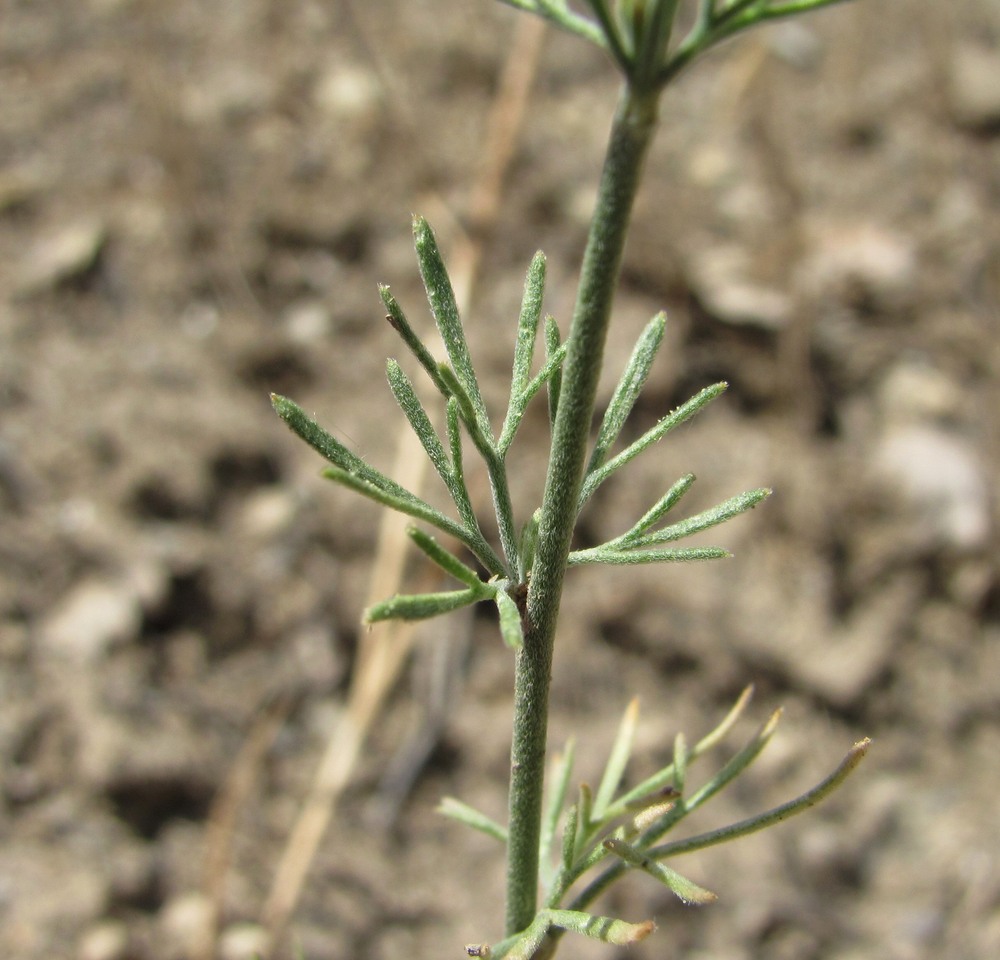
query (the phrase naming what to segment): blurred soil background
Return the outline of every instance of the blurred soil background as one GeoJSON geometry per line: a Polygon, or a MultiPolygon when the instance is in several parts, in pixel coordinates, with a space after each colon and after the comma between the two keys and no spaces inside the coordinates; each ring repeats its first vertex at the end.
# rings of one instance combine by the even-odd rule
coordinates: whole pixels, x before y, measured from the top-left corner
{"type": "MultiPolygon", "coordinates": [[[[446,249],[458,250],[485,155],[486,126],[518,15],[491,0],[44,0],[6,0],[0,35],[0,951],[11,960],[242,960],[261,948],[277,865],[348,697],[379,532],[379,511],[319,479],[320,460],[272,415],[268,391],[287,393],[377,466],[393,472],[403,421],[383,380],[387,355],[418,373],[383,319],[375,284],[387,281],[418,329],[430,327],[411,248],[410,213],[427,215],[446,249]]],[[[555,671],[552,744],[577,736],[580,778],[595,779],[623,708],[638,693],[643,711],[631,782],[668,760],[677,730],[692,741],[712,727],[747,683],[757,688],[748,718],[709,761],[720,764],[779,705],[785,710],[777,738],[749,774],[694,819],[692,832],[746,816],[810,787],[863,735],[875,738],[868,761],[835,799],[778,829],[676,863],[720,896],[714,907],[687,909],[647,878],[630,878],[604,911],[658,922],[658,933],[628,957],[748,960],[985,960],[1000,954],[1000,557],[996,548],[1000,326],[1000,5],[994,0],[864,0],[743,37],[702,61],[668,93],[625,265],[604,401],[642,326],[660,308],[669,312],[668,338],[630,429],[637,433],[702,386],[725,378],[731,390],[594,498],[579,534],[587,543],[622,532],[682,473],[698,474],[686,513],[753,486],[774,486],[771,501],[714,534],[736,557],[701,567],[571,572],[555,671]]],[[[487,615],[441,621],[414,636],[414,653],[382,707],[314,859],[276,958],[298,945],[307,960],[462,956],[464,942],[498,939],[502,925],[503,858],[493,842],[435,814],[437,799],[450,793],[504,819],[512,663],[487,615]]],[[[468,314],[471,343],[493,409],[502,409],[524,269],[537,247],[549,255],[547,307],[564,329],[617,82],[601,54],[549,30],[468,314]]],[[[522,519],[536,504],[548,430],[540,403],[513,452],[522,519]]],[[[617,955],[577,939],[563,944],[569,958],[617,955]]],[[[403,584],[427,582],[412,558],[403,584]]]]}

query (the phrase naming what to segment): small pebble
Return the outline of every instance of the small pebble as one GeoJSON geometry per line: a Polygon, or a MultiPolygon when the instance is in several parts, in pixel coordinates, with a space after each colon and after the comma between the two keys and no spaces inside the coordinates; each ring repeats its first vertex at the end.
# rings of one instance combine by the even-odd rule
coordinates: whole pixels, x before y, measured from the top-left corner
{"type": "Polygon", "coordinates": [[[164,940],[162,956],[179,959],[192,956],[201,945],[212,916],[212,909],[209,900],[201,893],[192,892],[178,895],[167,902],[162,909],[159,916],[159,925],[164,940]]]}
{"type": "Polygon", "coordinates": [[[124,923],[116,920],[106,920],[97,923],[85,931],[80,941],[77,954],[78,960],[123,960],[128,954],[128,932],[124,923]]]}
{"type": "Polygon", "coordinates": [[[181,90],[179,99],[187,119],[193,122],[208,125],[241,119],[264,111],[273,101],[275,94],[274,82],[270,75],[258,69],[256,65],[241,65],[231,63],[215,70],[210,76],[201,78],[181,90]]]}
{"type": "Polygon", "coordinates": [[[321,302],[313,300],[305,300],[293,303],[287,308],[282,319],[289,338],[298,345],[312,345],[329,337],[333,326],[331,313],[321,302]]]}
{"type": "Polygon", "coordinates": [[[218,952],[221,960],[252,960],[263,956],[268,946],[268,938],[266,930],[259,925],[247,922],[230,924],[220,935],[218,952]]]}
{"type": "Polygon", "coordinates": [[[37,165],[23,169],[12,169],[0,172],[0,214],[21,208],[35,201],[51,183],[51,176],[37,165]]]}
{"type": "Polygon", "coordinates": [[[813,70],[820,64],[824,51],[823,43],[815,31],[798,22],[792,20],[778,23],[767,33],[767,41],[770,49],[777,57],[800,70],[807,71],[813,70]]]}
{"type": "Polygon", "coordinates": [[[959,384],[929,364],[910,361],[903,361],[894,366],[885,377],[879,387],[878,402],[883,419],[899,422],[911,421],[916,419],[944,421],[955,417],[960,413],[963,401],[963,392],[959,384]]]}
{"type": "Polygon", "coordinates": [[[315,98],[318,106],[333,116],[342,120],[371,116],[377,107],[382,93],[377,76],[371,71],[363,68],[337,63],[318,79],[315,89],[315,98]]]}
{"type": "Polygon", "coordinates": [[[965,44],[957,47],[952,56],[946,89],[951,116],[957,126],[970,132],[988,134],[1000,133],[1000,49],[990,49],[980,45],[965,44]]]}
{"type": "Polygon", "coordinates": [[[135,586],[127,581],[113,582],[91,578],[79,584],[56,605],[40,626],[38,635],[42,646],[48,651],[79,663],[94,663],[103,657],[108,650],[127,641],[136,635],[140,627],[141,607],[135,586]]]}
{"type": "Polygon", "coordinates": [[[99,220],[92,217],[85,217],[65,225],[38,241],[28,254],[16,283],[17,292],[23,296],[29,296],[77,279],[88,273],[95,264],[106,243],[108,236],[106,226],[99,220]]]}
{"type": "Polygon", "coordinates": [[[933,425],[914,423],[889,426],[883,433],[873,459],[874,471],[895,490],[922,529],[931,546],[943,544],[961,550],[983,549],[989,543],[991,522],[989,486],[976,450],[970,442],[954,433],[933,425]]]}
{"type": "Polygon", "coordinates": [[[890,312],[910,304],[917,286],[919,265],[915,243],[908,237],[899,232],[867,223],[825,226],[817,230],[812,239],[811,248],[797,274],[796,283],[808,302],[817,303],[833,298],[850,304],[863,300],[883,312],[890,312]]]}
{"type": "Polygon", "coordinates": [[[240,527],[256,539],[263,540],[274,539],[288,530],[297,513],[298,505],[295,496],[283,489],[263,489],[248,496],[243,506],[240,527]]]}
{"type": "Polygon", "coordinates": [[[739,249],[723,248],[704,252],[693,258],[688,268],[688,281],[704,308],[715,318],[725,323],[774,331],[787,326],[793,313],[791,299],[781,290],[747,279],[749,270],[745,255],[739,249]]]}

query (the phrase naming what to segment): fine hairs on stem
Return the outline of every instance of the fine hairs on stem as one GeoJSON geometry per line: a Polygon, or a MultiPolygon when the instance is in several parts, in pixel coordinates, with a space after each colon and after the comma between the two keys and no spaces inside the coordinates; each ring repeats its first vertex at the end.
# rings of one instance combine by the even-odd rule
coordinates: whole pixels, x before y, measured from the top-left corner
{"type": "Polygon", "coordinates": [[[695,478],[683,474],[622,533],[598,545],[573,550],[576,522],[599,486],[723,394],[726,383],[709,384],[629,444],[618,443],[663,341],[666,315],[654,316],[638,339],[599,425],[594,423],[595,401],[632,209],[657,125],[660,97],[672,80],[707,49],[751,27],[834,4],[837,0],[590,0],[571,7],[567,0],[502,0],[602,48],[623,76],[580,271],[575,305],[564,337],[557,320],[543,314],[547,264],[539,252],[528,266],[520,312],[511,330],[514,352],[509,401],[500,419],[487,408],[449,273],[430,225],[418,216],[413,225],[417,262],[446,359],[440,362],[417,334],[388,287],[379,288],[387,319],[441,398],[443,430],[440,434],[402,364],[390,359],[386,371],[390,390],[454,507],[445,512],[370,465],[285,397],[272,396],[274,408],[288,426],[328,461],[324,477],[419,523],[407,531],[414,546],[457,586],[435,593],[395,594],[368,607],[365,622],[423,620],[486,601],[495,606],[499,633],[513,657],[514,686],[508,820],[506,826],[452,797],[441,802],[441,812],[492,838],[507,849],[505,929],[499,942],[467,945],[468,956],[537,960],[552,955],[567,931],[618,946],[650,936],[655,924],[589,912],[595,899],[629,870],[639,870],[662,884],[686,905],[709,904],[716,894],[667,865],[666,860],[774,825],[818,803],[843,782],[868,751],[870,740],[858,741],[828,777],[796,798],[750,818],[679,841],[664,839],[671,830],[746,771],[772,738],[781,716],[777,710],[717,772],[694,784],[694,765],[726,737],[751,700],[749,687],[721,722],[691,745],[678,733],[671,762],[638,785],[624,786],[638,715],[637,702],[626,710],[596,793],[584,784],[573,790],[574,742],[556,760],[546,799],[545,780],[550,680],[564,580],[570,567],[603,563],[612,578],[618,565],[718,560],[730,556],[724,546],[677,546],[676,542],[720,525],[759,505],[771,492],[761,488],[735,494],[708,509],[677,518],[677,510],[695,478]],[[551,438],[542,502],[538,506],[512,503],[506,459],[529,405],[542,392],[548,404],[551,438]],[[465,478],[465,442],[483,462],[490,486],[494,516],[488,527],[476,516],[465,478]],[[545,356],[534,358],[540,331],[545,356]],[[499,533],[495,543],[483,532],[493,527],[499,533]]]}

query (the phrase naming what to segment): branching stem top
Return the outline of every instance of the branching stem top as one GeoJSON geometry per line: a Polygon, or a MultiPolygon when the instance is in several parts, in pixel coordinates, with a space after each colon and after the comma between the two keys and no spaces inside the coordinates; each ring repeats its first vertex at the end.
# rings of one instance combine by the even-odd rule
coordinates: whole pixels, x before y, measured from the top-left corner
{"type": "Polygon", "coordinates": [[[696,57],[714,45],[753,26],[839,3],[846,0],[698,0],[693,24],[680,42],[672,43],[679,8],[684,5],[678,0],[582,0],[579,5],[589,9],[591,17],[573,10],[567,0],[500,0],[509,5],[538,15],[567,31],[573,33],[606,50],[636,92],[646,92],[662,88],[696,57]]]}

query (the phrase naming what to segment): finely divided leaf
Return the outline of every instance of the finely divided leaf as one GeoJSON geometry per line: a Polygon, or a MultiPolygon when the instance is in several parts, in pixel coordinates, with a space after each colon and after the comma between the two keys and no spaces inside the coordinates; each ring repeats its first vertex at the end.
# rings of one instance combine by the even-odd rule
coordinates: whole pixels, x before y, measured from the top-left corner
{"type": "MultiPolygon", "coordinates": [[[[546,317],[544,329],[547,361],[551,361],[557,354],[561,345],[561,334],[557,323],[551,315],[546,317]]],[[[550,424],[554,425],[558,408],[559,397],[561,388],[561,369],[557,366],[553,370],[548,382],[548,403],[550,424]]]]}
{"type": "Polygon", "coordinates": [[[433,426],[411,383],[395,360],[389,359],[387,363],[387,378],[394,396],[436,470],[448,489],[452,490],[454,479],[450,462],[433,426]]]}
{"type": "Polygon", "coordinates": [[[615,544],[630,548],[639,548],[678,540],[718,525],[753,508],[772,493],[771,489],[761,488],[732,497],[713,507],[696,515],[649,534],[634,536],[627,534],[615,544]]]}
{"type": "Polygon", "coordinates": [[[410,621],[427,619],[459,609],[485,599],[481,592],[470,588],[465,590],[413,595],[397,595],[370,607],[364,612],[363,621],[369,624],[391,619],[410,621]]]}
{"type": "Polygon", "coordinates": [[[526,278],[519,319],[512,380],[512,394],[520,393],[528,381],[540,319],[546,274],[546,261],[544,256],[539,250],[532,260],[526,278]]]}
{"type": "Polygon", "coordinates": [[[617,734],[598,789],[594,799],[592,816],[595,821],[602,822],[620,783],[629,759],[639,713],[639,698],[633,698],[627,707],[620,722],[617,734]]]}
{"type": "Polygon", "coordinates": [[[465,803],[453,797],[443,797],[437,808],[437,812],[467,825],[503,843],[507,842],[507,830],[491,818],[465,803]]]}
{"type": "Polygon", "coordinates": [[[654,359],[664,336],[666,315],[661,312],[655,316],[645,328],[636,345],[606,410],[587,468],[587,474],[598,468],[604,461],[608,451],[618,437],[628,416],[635,404],[647,379],[654,359]]]}
{"type": "Polygon", "coordinates": [[[500,630],[505,644],[516,652],[523,648],[524,638],[520,612],[516,604],[505,589],[501,587],[494,593],[494,599],[498,609],[500,630]]]}
{"type": "Polygon", "coordinates": [[[395,299],[392,295],[388,286],[380,284],[379,289],[380,296],[387,311],[386,319],[393,328],[397,332],[431,378],[437,388],[445,397],[449,396],[448,392],[438,373],[437,362],[417,335],[413,330],[395,299]]]}
{"type": "MultiPolygon", "coordinates": [[[[636,786],[617,800],[607,812],[609,816],[617,816],[623,814],[636,804],[640,804],[650,798],[655,798],[665,790],[671,789],[675,778],[674,765],[671,763],[636,786]]],[[[745,711],[752,697],[754,687],[748,686],[743,690],[726,716],[716,727],[698,741],[689,753],[689,761],[697,758],[719,743],[733,727],[745,711]]]]}
{"type": "Polygon", "coordinates": [[[690,418],[726,389],[726,383],[718,383],[703,390],[662,419],[653,427],[623,451],[598,468],[588,473],[585,477],[579,500],[579,509],[583,507],[596,490],[610,475],[661,439],[670,431],[690,418]]]}
{"type": "Polygon", "coordinates": [[[674,483],[670,488],[627,533],[613,542],[618,545],[623,545],[643,534],[653,526],[675,506],[695,481],[695,475],[689,473],[674,483]]]}
{"type": "Polygon", "coordinates": [[[616,839],[604,840],[604,847],[632,866],[642,869],[665,885],[683,902],[690,905],[702,905],[713,902],[718,898],[716,894],[702,887],[623,841],[616,839]]]}
{"type": "Polygon", "coordinates": [[[722,559],[733,556],[728,550],[720,547],[698,547],[657,550],[638,550],[632,551],[614,550],[598,547],[571,552],[568,559],[568,566],[575,566],[590,563],[598,563],[614,565],[632,565],[667,562],[689,562],[722,559]]]}
{"type": "Polygon", "coordinates": [[[273,393],[271,397],[273,408],[292,430],[336,467],[397,498],[408,501],[423,503],[415,495],[371,466],[351,451],[309,417],[299,406],[289,399],[273,393]]]}
{"type": "MultiPolygon", "coordinates": [[[[575,741],[570,739],[562,753],[555,756],[549,780],[551,791],[546,806],[540,838],[540,860],[543,870],[548,869],[550,852],[553,846],[559,819],[565,803],[575,758],[575,741]]],[[[575,835],[575,823],[572,831],[575,835]]]]}
{"type": "Polygon", "coordinates": [[[353,473],[333,466],[323,471],[323,476],[385,506],[426,522],[449,534],[467,546],[480,561],[492,574],[499,575],[506,571],[503,564],[478,529],[469,529],[459,524],[414,495],[402,489],[402,496],[386,491],[353,473]]]}
{"type": "Polygon", "coordinates": [[[416,527],[409,527],[406,532],[420,550],[439,567],[459,581],[464,583],[471,588],[483,591],[484,596],[489,596],[490,586],[482,581],[476,572],[466,565],[457,557],[438,543],[433,537],[416,527]]]}
{"type": "Polygon", "coordinates": [[[413,223],[415,247],[421,272],[431,309],[454,372],[470,400],[481,428],[488,432],[489,428],[488,417],[473,366],[452,285],[432,231],[426,221],[418,216],[413,223]]]}

